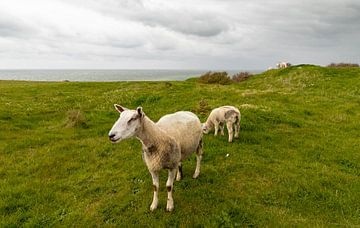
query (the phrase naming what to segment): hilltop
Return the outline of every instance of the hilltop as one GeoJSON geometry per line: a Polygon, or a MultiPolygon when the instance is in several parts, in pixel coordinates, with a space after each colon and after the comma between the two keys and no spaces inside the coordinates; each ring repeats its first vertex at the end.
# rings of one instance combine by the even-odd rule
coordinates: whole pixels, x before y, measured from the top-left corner
{"type": "Polygon", "coordinates": [[[0,226],[52,226],[56,225],[99,226],[109,225],[166,226],[220,226],[251,225],[262,226],[295,225],[318,226],[340,225],[349,226],[360,225],[360,124],[360,68],[331,68],[308,65],[300,65],[278,70],[270,70],[254,76],[240,83],[228,85],[200,84],[193,80],[177,82],[48,82],[0,81],[0,226]],[[233,105],[239,107],[242,115],[240,138],[229,144],[226,137],[205,136],[202,171],[198,180],[190,178],[195,168],[195,156],[184,163],[184,179],[174,185],[175,212],[165,213],[166,195],[166,171],[161,174],[159,208],[154,214],[149,211],[152,195],[151,177],[141,159],[141,144],[135,139],[112,145],[106,135],[119,115],[113,108],[113,102],[129,108],[135,108],[141,105],[147,116],[156,121],[163,115],[180,110],[188,110],[196,112],[203,122],[211,109],[223,105],[233,105]]]}

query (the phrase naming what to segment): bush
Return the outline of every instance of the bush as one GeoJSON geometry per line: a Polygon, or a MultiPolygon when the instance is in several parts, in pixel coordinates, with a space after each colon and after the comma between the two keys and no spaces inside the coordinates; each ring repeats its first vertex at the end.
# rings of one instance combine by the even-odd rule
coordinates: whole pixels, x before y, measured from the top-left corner
{"type": "Polygon", "coordinates": [[[198,82],[206,84],[219,84],[224,85],[231,84],[232,82],[227,72],[212,72],[210,71],[206,73],[199,77],[198,82]]]}
{"type": "Polygon", "coordinates": [[[359,67],[359,64],[353,63],[332,63],[327,66],[328,67],[359,67]]]}
{"type": "Polygon", "coordinates": [[[248,72],[240,72],[232,76],[232,81],[235,81],[233,82],[238,83],[247,79],[252,76],[252,74],[248,72]]]}

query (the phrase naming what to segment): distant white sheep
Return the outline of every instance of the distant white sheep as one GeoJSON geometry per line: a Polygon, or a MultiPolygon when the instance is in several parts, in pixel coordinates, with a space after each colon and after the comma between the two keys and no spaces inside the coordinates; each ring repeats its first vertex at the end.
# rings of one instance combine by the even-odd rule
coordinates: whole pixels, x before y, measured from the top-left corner
{"type": "Polygon", "coordinates": [[[109,133],[109,138],[114,144],[128,138],[135,137],[139,139],[142,143],[143,159],[152,177],[154,191],[153,200],[149,210],[154,211],[158,205],[159,177],[160,170],[164,169],[168,169],[168,178],[166,185],[168,194],[166,210],[171,212],[174,208],[172,193],[173,189],[173,183],[176,175],[176,180],[180,180],[182,175],[181,161],[189,157],[194,152],[196,152],[197,162],[195,172],[192,178],[197,178],[200,173],[200,165],[203,153],[202,146],[202,132],[201,123],[198,117],[194,113],[182,111],[163,116],[156,124],[143,113],[141,106],[134,110],[129,110],[119,105],[115,104],[115,109],[121,113],[119,118],[112,128],[109,133]]]}
{"type": "Polygon", "coordinates": [[[276,64],[277,68],[281,69],[284,68],[290,67],[292,65],[288,62],[280,62],[276,64]]]}
{"type": "Polygon", "coordinates": [[[240,112],[236,107],[230,106],[221,106],[223,107],[216,108],[212,110],[209,116],[206,121],[203,125],[203,131],[206,135],[207,134],[214,128],[215,130],[214,134],[216,137],[219,129],[221,130],[221,135],[224,135],[224,125],[226,124],[228,131],[229,137],[227,141],[232,142],[234,134],[234,130],[235,132],[235,138],[239,138],[240,124],[241,116],[240,112]]]}

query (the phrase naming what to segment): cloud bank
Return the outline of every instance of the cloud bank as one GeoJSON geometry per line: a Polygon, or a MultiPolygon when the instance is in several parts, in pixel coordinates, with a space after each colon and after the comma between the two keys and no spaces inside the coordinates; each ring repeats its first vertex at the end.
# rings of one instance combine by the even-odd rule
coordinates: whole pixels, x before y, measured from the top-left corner
{"type": "Polygon", "coordinates": [[[297,1],[276,0],[272,1],[258,0],[249,1],[239,0],[202,0],[196,1],[186,0],[180,1],[148,0],[34,0],[1,0],[0,5],[0,69],[17,68],[93,68],[180,69],[265,69],[281,60],[289,61],[295,64],[304,63],[326,64],[339,61],[360,62],[360,2],[356,0],[345,0],[340,2],[335,0],[297,1]]]}

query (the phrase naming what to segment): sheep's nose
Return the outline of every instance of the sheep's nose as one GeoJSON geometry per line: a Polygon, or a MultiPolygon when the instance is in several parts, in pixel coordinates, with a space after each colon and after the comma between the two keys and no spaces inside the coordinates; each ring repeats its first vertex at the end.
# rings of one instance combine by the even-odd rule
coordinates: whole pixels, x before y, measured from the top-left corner
{"type": "Polygon", "coordinates": [[[110,134],[109,137],[110,140],[114,138],[115,136],[115,134],[110,134]]]}

